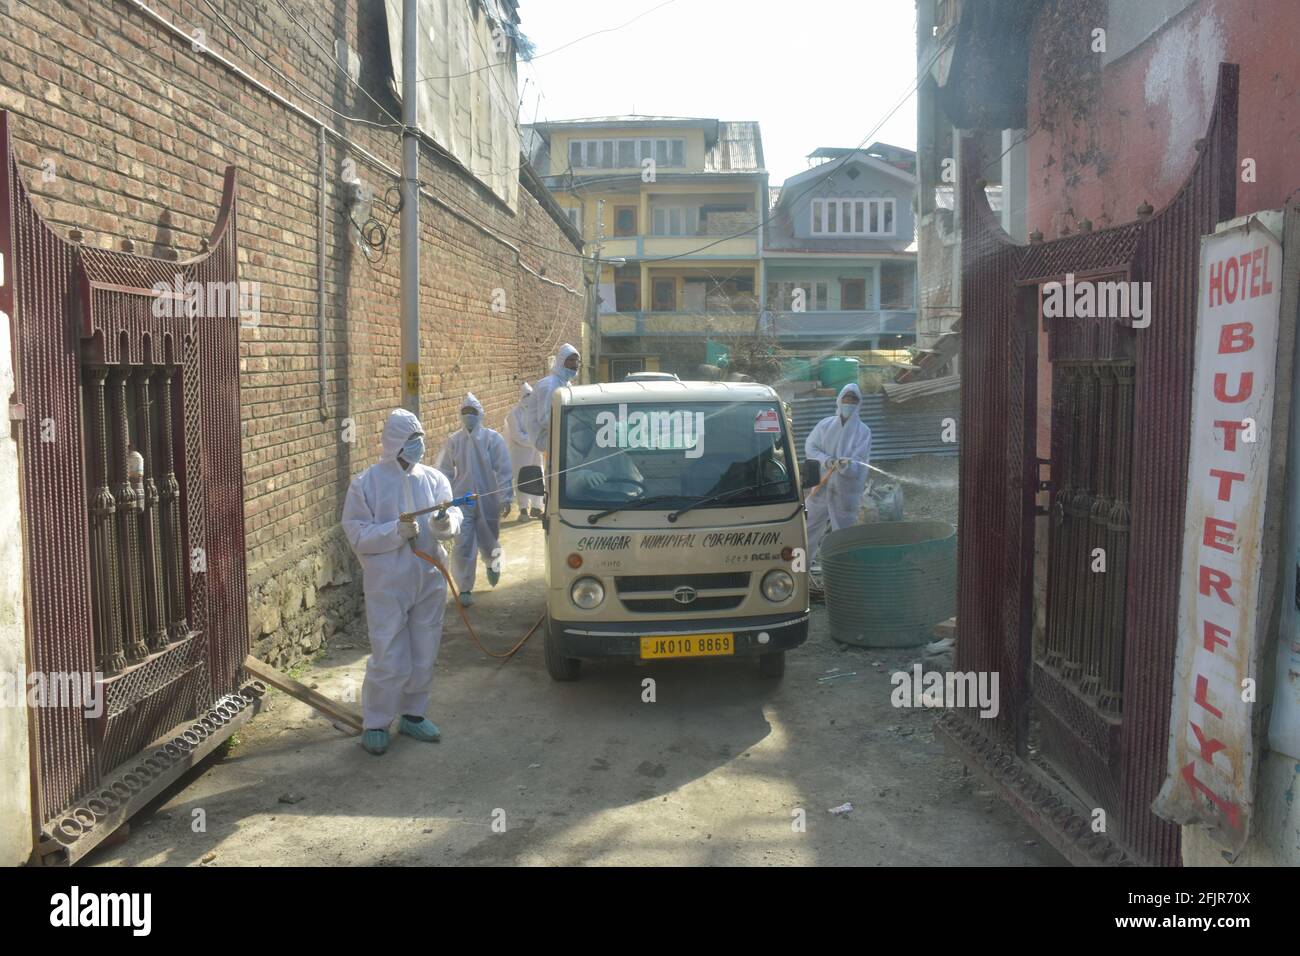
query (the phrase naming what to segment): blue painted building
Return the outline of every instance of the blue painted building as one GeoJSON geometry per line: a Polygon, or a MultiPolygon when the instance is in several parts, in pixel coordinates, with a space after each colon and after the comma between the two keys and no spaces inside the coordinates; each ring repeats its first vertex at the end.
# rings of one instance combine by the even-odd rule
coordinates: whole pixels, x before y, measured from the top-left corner
{"type": "Polygon", "coordinates": [[[868,364],[887,365],[893,360],[907,362],[906,348],[916,341],[916,245],[914,239],[915,152],[877,142],[864,150],[820,148],[808,155],[814,166],[784,182],[772,207],[763,237],[761,303],[762,321],[788,352],[813,356],[840,353],[859,354],[868,364]]]}

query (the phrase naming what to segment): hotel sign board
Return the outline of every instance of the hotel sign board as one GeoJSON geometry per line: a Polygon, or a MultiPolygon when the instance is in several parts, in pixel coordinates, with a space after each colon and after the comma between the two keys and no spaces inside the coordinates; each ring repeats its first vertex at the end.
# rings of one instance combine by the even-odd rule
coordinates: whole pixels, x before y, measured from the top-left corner
{"type": "Polygon", "coordinates": [[[1249,831],[1255,770],[1255,724],[1259,659],[1271,610],[1260,605],[1273,591],[1261,585],[1274,568],[1265,566],[1265,513],[1268,494],[1284,494],[1284,487],[1269,489],[1282,271],[1282,244],[1258,217],[1250,217],[1202,239],[1192,396],[1191,434],[1183,540],[1177,644],[1172,697],[1167,775],[1153,807],[1161,817],[1183,825],[1204,824],[1211,838],[1234,854],[1244,847],[1249,831]]]}

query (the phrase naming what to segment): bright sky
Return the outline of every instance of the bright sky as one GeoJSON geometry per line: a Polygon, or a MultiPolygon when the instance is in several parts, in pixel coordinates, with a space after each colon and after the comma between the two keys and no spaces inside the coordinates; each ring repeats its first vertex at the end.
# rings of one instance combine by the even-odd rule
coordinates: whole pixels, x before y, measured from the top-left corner
{"type": "Polygon", "coordinates": [[[729,0],[520,0],[521,29],[542,55],[594,31],[617,27],[645,12],[638,21],[519,65],[523,122],[630,113],[710,117],[726,120],[759,120],[766,162],[773,187],[807,168],[806,154],[819,146],[852,147],[878,140],[915,149],[916,125],[914,93],[875,133],[870,132],[910,89],[916,74],[915,8],[913,0],[800,0],[796,3],[729,0]]]}

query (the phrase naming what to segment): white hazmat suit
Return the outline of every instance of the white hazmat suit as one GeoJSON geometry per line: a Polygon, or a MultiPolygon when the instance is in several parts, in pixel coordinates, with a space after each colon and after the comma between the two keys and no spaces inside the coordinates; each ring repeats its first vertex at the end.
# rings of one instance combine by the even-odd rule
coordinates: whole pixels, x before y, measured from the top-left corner
{"type": "MultiPolygon", "coordinates": [[[[527,465],[542,465],[541,454],[534,445],[528,426],[528,413],[530,396],[533,392],[533,387],[526,382],[521,387],[521,401],[508,412],[505,420],[504,433],[508,443],[513,478],[517,480],[520,469],[527,465]]],[[[521,515],[529,509],[540,509],[542,505],[542,497],[526,494],[517,491],[517,498],[521,515]]]]}
{"type": "Polygon", "coordinates": [[[576,373],[566,368],[565,363],[570,356],[579,354],[577,348],[566,343],[559,348],[551,373],[539,380],[534,389],[529,404],[529,433],[537,450],[544,454],[549,453],[550,427],[552,410],[551,396],[556,388],[569,383],[576,378],[576,373]]]}
{"type": "Polygon", "coordinates": [[[396,458],[411,436],[425,434],[417,417],[406,409],[392,411],[382,431],[382,459],[354,478],[349,488],[342,516],[342,527],[362,566],[365,606],[371,646],[362,692],[364,727],[385,730],[398,715],[423,715],[427,710],[441,636],[447,586],[439,570],[413,553],[413,547],[444,561],[446,556],[439,542],[455,535],[463,519],[459,508],[448,508],[445,522],[435,528],[432,514],[417,517],[418,534],[408,542],[399,531],[399,515],[449,501],[453,496],[449,480],[436,469],[416,463],[405,470],[396,458]]]}
{"type": "Polygon", "coordinates": [[[486,564],[499,570],[502,560],[498,538],[501,509],[513,500],[510,456],[504,437],[482,424],[483,408],[475,396],[470,392],[460,406],[476,408],[479,422],[472,431],[462,428],[449,437],[437,460],[437,467],[447,474],[456,498],[471,492],[479,496],[479,500],[462,525],[453,549],[451,572],[459,592],[472,592],[475,580],[477,555],[482,552],[486,564]]]}
{"type": "Polygon", "coordinates": [[[818,559],[821,542],[828,530],[838,530],[856,524],[862,496],[867,480],[871,446],[871,430],[860,418],[861,391],[855,383],[844,385],[837,397],[836,414],[823,419],[806,438],[804,459],[820,461],[824,482],[807,500],[807,523],[810,567],[818,559]],[[859,404],[844,403],[844,396],[850,393],[858,397],[859,404]],[[827,476],[831,463],[836,463],[834,470],[827,476]]]}

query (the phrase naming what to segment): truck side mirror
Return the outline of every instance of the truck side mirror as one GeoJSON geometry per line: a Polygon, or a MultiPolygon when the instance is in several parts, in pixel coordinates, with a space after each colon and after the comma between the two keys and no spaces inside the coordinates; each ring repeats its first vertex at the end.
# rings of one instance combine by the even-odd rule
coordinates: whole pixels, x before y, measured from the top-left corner
{"type": "Polygon", "coordinates": [[[543,472],[541,467],[537,465],[525,465],[518,470],[517,485],[519,493],[540,497],[544,497],[545,493],[543,479],[543,472]]]}
{"type": "Polygon", "coordinates": [[[804,489],[806,490],[819,484],[821,480],[821,471],[820,462],[815,459],[807,459],[801,463],[801,483],[804,489]]]}

